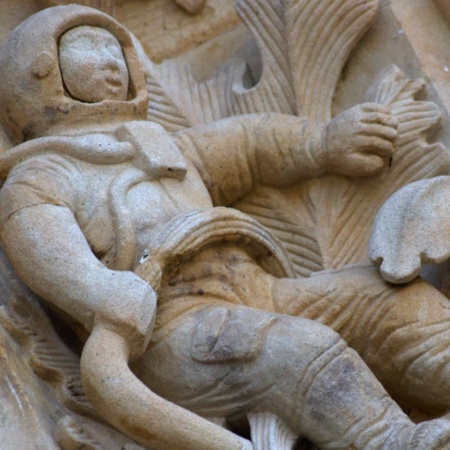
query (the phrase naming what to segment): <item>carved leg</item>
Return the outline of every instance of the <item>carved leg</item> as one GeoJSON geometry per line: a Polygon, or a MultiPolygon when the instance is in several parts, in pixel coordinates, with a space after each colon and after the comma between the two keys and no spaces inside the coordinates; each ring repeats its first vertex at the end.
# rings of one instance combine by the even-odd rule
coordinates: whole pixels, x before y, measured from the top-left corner
{"type": "Polygon", "coordinates": [[[186,314],[173,331],[158,330],[152,345],[134,369],[143,382],[160,395],[205,417],[220,416],[227,417],[264,411],[277,415],[298,435],[304,435],[324,449],[348,449],[351,445],[367,450],[374,449],[439,449],[440,443],[450,444],[450,422],[443,421],[424,423],[426,440],[421,440],[423,432],[413,424],[388,395],[356,353],[333,331],[315,322],[243,307],[205,307],[196,312],[186,314]],[[245,348],[250,340],[250,348],[245,348]]]}
{"type": "Polygon", "coordinates": [[[392,396],[430,413],[438,414],[450,409],[450,301],[430,285],[421,280],[399,287],[384,282],[373,268],[351,268],[317,275],[305,280],[278,280],[274,287],[274,299],[278,311],[317,320],[331,327],[339,333],[351,347],[357,351],[392,396]]]}
{"type": "Polygon", "coordinates": [[[110,423],[142,444],[158,449],[203,450],[252,450],[251,443],[216,425],[157,396],[139,381],[128,368],[129,349],[124,339],[112,331],[97,325],[94,329],[84,348],[81,360],[81,371],[84,388],[88,397],[101,415],[110,423]]]}

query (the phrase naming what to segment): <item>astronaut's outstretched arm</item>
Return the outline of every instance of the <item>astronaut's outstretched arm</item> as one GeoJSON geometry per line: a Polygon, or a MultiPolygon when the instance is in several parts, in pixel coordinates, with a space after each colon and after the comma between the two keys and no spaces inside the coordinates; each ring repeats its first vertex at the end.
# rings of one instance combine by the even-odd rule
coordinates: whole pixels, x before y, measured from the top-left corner
{"type": "Polygon", "coordinates": [[[357,106],[338,115],[327,124],[284,114],[256,114],[232,117],[210,124],[181,131],[173,134],[173,138],[178,145],[194,162],[201,174],[216,204],[229,204],[249,192],[255,183],[278,186],[286,186],[326,174],[339,174],[349,176],[365,176],[374,174],[382,168],[393,150],[393,142],[397,134],[397,122],[386,107],[376,104],[368,103],[357,106]]]}

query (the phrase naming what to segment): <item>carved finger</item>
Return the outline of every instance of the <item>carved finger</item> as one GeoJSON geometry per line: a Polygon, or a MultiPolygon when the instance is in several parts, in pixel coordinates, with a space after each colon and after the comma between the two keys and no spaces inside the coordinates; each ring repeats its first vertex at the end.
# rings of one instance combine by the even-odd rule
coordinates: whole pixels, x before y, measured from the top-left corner
{"type": "Polygon", "coordinates": [[[390,108],[385,106],[378,103],[365,103],[361,105],[361,107],[362,111],[370,113],[373,112],[388,115],[392,114],[390,108]]]}
{"type": "Polygon", "coordinates": [[[372,175],[378,172],[383,168],[385,164],[385,160],[379,156],[372,154],[355,154],[349,161],[347,174],[353,176],[367,176],[372,175]]]}
{"type": "Polygon", "coordinates": [[[391,127],[379,124],[363,124],[358,134],[371,137],[371,136],[376,137],[393,142],[397,136],[397,130],[391,127]]]}
{"type": "Polygon", "coordinates": [[[391,114],[379,113],[373,112],[369,112],[361,116],[361,122],[369,124],[378,124],[388,126],[397,130],[398,126],[398,119],[391,114]]]}
{"type": "Polygon", "coordinates": [[[375,136],[358,136],[356,143],[357,148],[359,152],[377,155],[381,157],[388,157],[392,155],[394,148],[392,142],[375,136]]]}

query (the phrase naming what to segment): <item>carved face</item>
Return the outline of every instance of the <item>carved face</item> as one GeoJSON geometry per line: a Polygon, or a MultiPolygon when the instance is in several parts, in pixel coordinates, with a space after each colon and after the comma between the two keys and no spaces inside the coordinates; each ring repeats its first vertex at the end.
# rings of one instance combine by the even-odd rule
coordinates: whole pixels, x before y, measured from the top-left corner
{"type": "Polygon", "coordinates": [[[128,69],[119,43],[113,35],[104,29],[90,26],[81,26],[70,30],[62,35],[59,44],[59,57],[61,74],[66,88],[72,97],[83,102],[95,103],[104,100],[125,101],[127,97],[129,80],[128,69]]]}

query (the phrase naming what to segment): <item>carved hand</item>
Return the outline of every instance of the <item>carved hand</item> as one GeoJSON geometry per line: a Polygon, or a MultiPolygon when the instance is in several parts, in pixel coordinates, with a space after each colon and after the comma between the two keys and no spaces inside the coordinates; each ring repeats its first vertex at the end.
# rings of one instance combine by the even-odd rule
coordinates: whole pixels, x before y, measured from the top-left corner
{"type": "Polygon", "coordinates": [[[155,292],[149,284],[131,272],[115,272],[110,294],[105,300],[103,305],[96,310],[94,326],[100,325],[115,332],[125,339],[129,347],[131,358],[139,356],[144,352],[151,337],[155,321],[156,311],[157,296],[155,292]],[[117,281],[117,289],[113,288],[117,281]]]}
{"type": "Polygon", "coordinates": [[[366,176],[374,174],[383,168],[386,159],[392,155],[394,148],[393,144],[397,134],[398,122],[387,107],[373,103],[365,103],[354,107],[341,113],[331,120],[326,131],[326,165],[328,172],[350,176],[366,176]]]}

